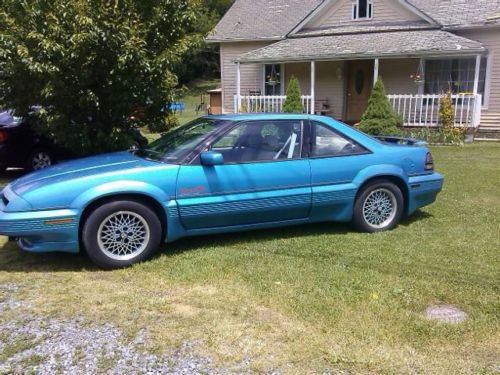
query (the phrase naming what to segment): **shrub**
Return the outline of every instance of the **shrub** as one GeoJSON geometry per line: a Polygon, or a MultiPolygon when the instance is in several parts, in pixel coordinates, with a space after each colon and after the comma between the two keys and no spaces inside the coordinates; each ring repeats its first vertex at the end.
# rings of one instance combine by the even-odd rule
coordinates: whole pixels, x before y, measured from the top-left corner
{"type": "Polygon", "coordinates": [[[299,81],[295,76],[291,76],[290,80],[288,84],[286,95],[286,99],[283,105],[283,112],[290,113],[304,113],[304,108],[302,104],[300,88],[299,81]]]}
{"type": "Polygon", "coordinates": [[[454,125],[455,118],[454,117],[454,109],[450,90],[441,96],[439,111],[439,119],[441,126],[441,130],[444,143],[462,143],[466,129],[456,128],[454,125]]]}
{"type": "Polygon", "coordinates": [[[381,79],[379,78],[375,84],[368,102],[368,107],[363,115],[359,125],[359,129],[369,134],[376,135],[395,135],[400,133],[400,132],[397,126],[401,121],[400,117],[396,114],[389,101],[386,95],[385,88],[381,79]]]}

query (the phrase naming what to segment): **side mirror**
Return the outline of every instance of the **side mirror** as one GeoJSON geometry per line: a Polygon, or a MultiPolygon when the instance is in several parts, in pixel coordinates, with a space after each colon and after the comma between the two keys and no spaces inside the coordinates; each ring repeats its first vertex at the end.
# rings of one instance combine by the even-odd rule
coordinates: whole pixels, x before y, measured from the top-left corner
{"type": "Polygon", "coordinates": [[[224,163],[224,159],[222,154],[218,152],[211,151],[201,152],[201,164],[207,166],[212,166],[221,165],[224,163]]]}

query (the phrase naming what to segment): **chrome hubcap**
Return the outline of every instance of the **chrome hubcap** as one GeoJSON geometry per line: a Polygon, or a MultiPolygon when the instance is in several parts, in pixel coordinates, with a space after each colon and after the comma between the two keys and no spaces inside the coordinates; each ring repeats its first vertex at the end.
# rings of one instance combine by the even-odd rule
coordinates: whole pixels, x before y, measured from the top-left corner
{"type": "Polygon", "coordinates": [[[397,203],[395,195],[389,190],[384,188],[380,188],[371,192],[365,200],[363,207],[363,216],[367,224],[374,228],[380,229],[388,226],[393,220],[396,214],[397,208],[397,203]]]}
{"type": "Polygon", "coordinates": [[[149,226],[143,217],[136,213],[128,211],[121,211],[112,214],[103,220],[98,230],[98,244],[101,250],[109,257],[116,260],[128,260],[137,256],[145,250],[149,242],[150,234],[149,226]]]}
{"type": "Polygon", "coordinates": [[[51,159],[49,155],[47,153],[43,152],[37,152],[33,157],[32,162],[32,166],[34,170],[37,170],[42,169],[51,165],[51,159]]]}

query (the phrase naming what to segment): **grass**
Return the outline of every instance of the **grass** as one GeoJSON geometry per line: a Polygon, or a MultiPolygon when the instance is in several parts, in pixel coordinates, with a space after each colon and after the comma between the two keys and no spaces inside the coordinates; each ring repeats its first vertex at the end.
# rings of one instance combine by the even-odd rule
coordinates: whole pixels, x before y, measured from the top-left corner
{"type": "Polygon", "coordinates": [[[500,303],[498,298],[500,282],[500,229],[498,215],[500,208],[500,144],[476,144],[463,147],[434,147],[433,152],[438,170],[446,175],[445,186],[436,203],[419,211],[392,231],[373,235],[354,232],[349,226],[331,223],[208,237],[185,239],[167,246],[152,260],[128,269],[108,272],[96,270],[83,255],[55,254],[29,254],[4,241],[0,244],[0,283],[14,283],[20,286],[15,298],[28,301],[33,313],[51,316],[83,315],[90,321],[111,322],[131,337],[140,329],[147,328],[151,333],[150,350],[170,349],[185,340],[200,340],[200,350],[211,355],[222,365],[234,370],[246,358],[250,359],[251,369],[259,373],[278,369],[287,374],[319,373],[323,371],[390,374],[399,373],[462,374],[494,373],[500,367],[500,303]],[[426,307],[436,303],[453,304],[465,310],[470,318],[465,322],[457,325],[431,322],[422,315],[426,307]]]}

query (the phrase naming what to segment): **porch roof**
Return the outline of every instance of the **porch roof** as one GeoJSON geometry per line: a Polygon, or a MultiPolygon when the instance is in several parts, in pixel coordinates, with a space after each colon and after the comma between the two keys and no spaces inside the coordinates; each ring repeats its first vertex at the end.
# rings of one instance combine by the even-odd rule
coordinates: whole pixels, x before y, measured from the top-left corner
{"type": "Polygon", "coordinates": [[[486,50],[481,43],[441,30],[420,30],[416,31],[404,31],[369,33],[362,33],[295,38],[286,39],[265,47],[241,55],[236,61],[243,63],[270,63],[321,60],[337,60],[378,58],[415,57],[413,58],[436,56],[462,56],[483,54],[486,50]]]}

